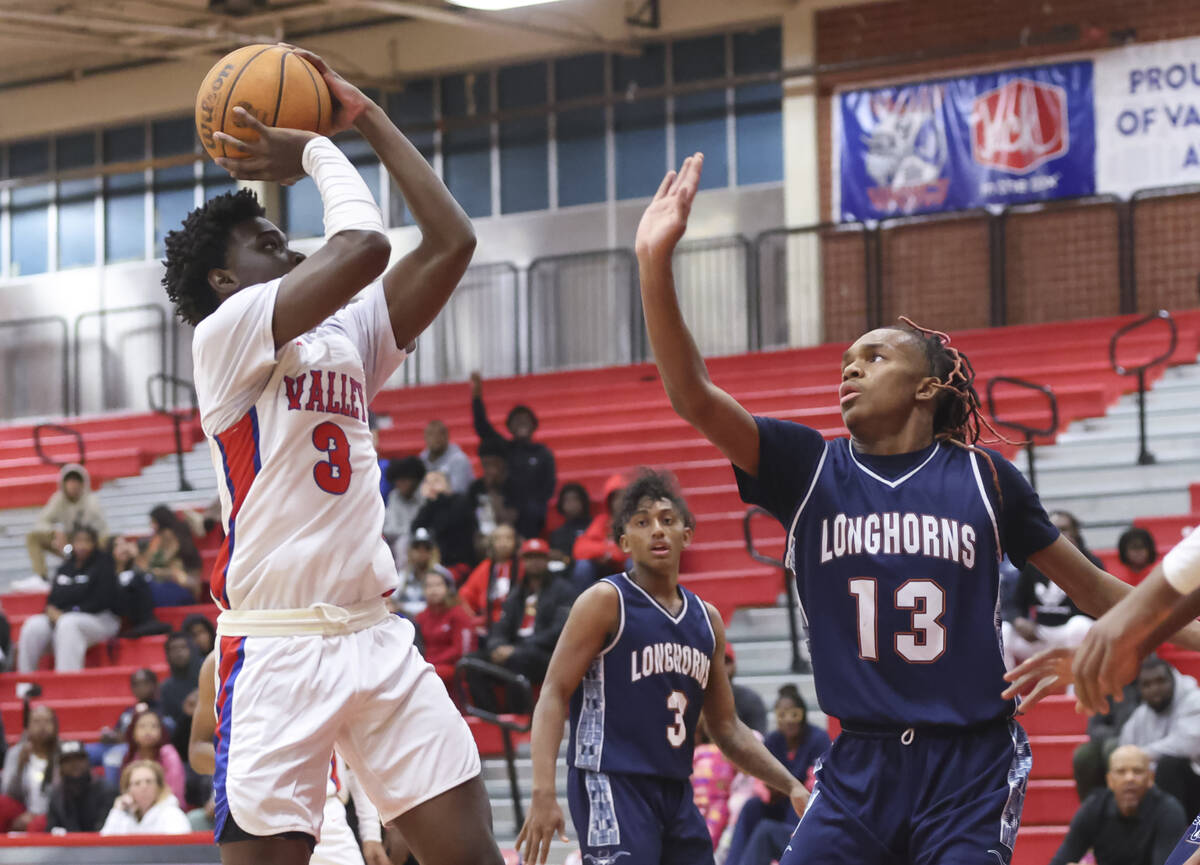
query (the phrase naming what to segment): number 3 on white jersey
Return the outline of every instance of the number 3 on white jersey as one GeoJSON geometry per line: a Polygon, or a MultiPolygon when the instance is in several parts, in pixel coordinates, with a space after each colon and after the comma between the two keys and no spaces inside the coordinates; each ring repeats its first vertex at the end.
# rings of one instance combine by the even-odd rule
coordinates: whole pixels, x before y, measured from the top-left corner
{"type": "MultiPolygon", "coordinates": [[[[894,640],[894,649],[899,656],[910,663],[932,663],[942,656],[946,647],[946,631],[939,621],[945,610],[945,594],[940,585],[929,579],[910,579],[896,589],[894,602],[897,609],[911,610],[911,631],[896,633],[894,640]]],[[[849,591],[857,602],[857,627],[860,659],[878,661],[877,614],[877,581],[873,578],[857,578],[849,580],[849,591]]]]}
{"type": "Polygon", "coordinates": [[[673,747],[678,748],[682,746],[686,739],[686,725],[684,717],[688,704],[687,696],[683,692],[675,690],[669,695],[667,701],[668,710],[674,712],[674,722],[667,726],[667,739],[673,747]]]}

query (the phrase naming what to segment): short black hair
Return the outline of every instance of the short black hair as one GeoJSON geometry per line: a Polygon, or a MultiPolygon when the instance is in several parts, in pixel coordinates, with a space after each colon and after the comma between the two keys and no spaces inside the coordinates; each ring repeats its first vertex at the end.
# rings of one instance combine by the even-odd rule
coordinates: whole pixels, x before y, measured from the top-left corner
{"type": "Polygon", "coordinates": [[[1128,559],[1128,549],[1131,544],[1140,541],[1147,549],[1150,555],[1150,563],[1156,562],[1158,558],[1157,548],[1153,535],[1145,528],[1133,526],[1123,532],[1118,539],[1118,547],[1119,559],[1123,564],[1130,566],[1128,559]]]}
{"type": "Polygon", "coordinates": [[[508,457],[508,449],[504,440],[497,437],[488,437],[481,440],[478,449],[478,456],[481,460],[485,457],[499,457],[505,459],[508,457]]]}
{"type": "Polygon", "coordinates": [[[657,471],[644,467],[639,469],[633,480],[625,487],[613,516],[612,523],[613,538],[618,541],[623,534],[625,527],[637,511],[639,503],[647,498],[655,502],[665,499],[669,500],[682,517],[687,528],[694,528],[695,520],[680,492],[674,477],[669,471],[657,471]]]}
{"type": "Polygon", "coordinates": [[[1143,661],[1139,671],[1139,678],[1142,674],[1159,669],[1165,669],[1170,677],[1174,680],[1174,669],[1171,664],[1164,659],[1155,654],[1151,654],[1143,661]]]}
{"type": "Polygon", "coordinates": [[[230,234],[235,225],[267,215],[254,192],[248,189],[240,189],[235,192],[218,195],[188,214],[180,228],[168,232],[165,238],[166,257],[162,262],[166,269],[162,282],[168,297],[174,303],[176,315],[183,321],[194,326],[211,314],[220,305],[218,295],[207,280],[211,270],[225,266],[230,234]]]}
{"type": "Polygon", "coordinates": [[[184,631],[180,630],[169,634],[164,644],[164,648],[174,641],[181,640],[187,642],[189,646],[192,646],[192,640],[190,634],[184,631]]]}
{"type": "Polygon", "coordinates": [[[148,667],[144,667],[136,670],[130,675],[130,684],[140,679],[146,678],[157,685],[158,679],[157,675],[153,669],[148,667]]]}
{"type": "Polygon", "coordinates": [[[534,431],[536,430],[539,424],[537,416],[533,410],[528,406],[524,404],[517,404],[511,408],[506,418],[506,427],[511,431],[512,425],[516,416],[523,413],[528,415],[532,423],[534,431]]]}
{"type": "Polygon", "coordinates": [[[591,502],[589,494],[586,488],[580,482],[569,482],[564,484],[559,493],[557,500],[556,508],[560,514],[564,514],[564,508],[563,504],[565,497],[572,493],[578,494],[581,497],[584,504],[584,517],[590,517],[591,513],[591,502]]]}
{"type": "Polygon", "coordinates": [[[77,524],[72,527],[71,535],[82,533],[87,534],[90,538],[94,546],[99,544],[99,535],[96,529],[92,526],[84,524],[77,524]]]}
{"type": "Polygon", "coordinates": [[[83,476],[80,471],[73,469],[68,471],[63,475],[62,480],[65,484],[66,480],[75,479],[81,483],[83,483],[83,476]]]}
{"type": "Polygon", "coordinates": [[[420,483],[424,478],[427,470],[423,461],[418,456],[408,456],[397,460],[390,461],[386,471],[386,477],[389,483],[395,484],[399,479],[410,479],[420,483]]]}

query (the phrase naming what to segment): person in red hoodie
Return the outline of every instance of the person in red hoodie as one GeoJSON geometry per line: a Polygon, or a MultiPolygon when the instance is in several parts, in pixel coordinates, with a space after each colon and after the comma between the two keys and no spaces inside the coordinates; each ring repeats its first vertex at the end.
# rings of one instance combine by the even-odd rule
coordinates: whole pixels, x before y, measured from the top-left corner
{"type": "Polygon", "coordinates": [[[572,552],[575,564],[572,574],[572,580],[577,592],[583,592],[599,578],[620,572],[625,569],[627,557],[612,538],[612,515],[625,485],[625,478],[620,474],[614,474],[606,482],[604,488],[605,509],[593,519],[587,530],[575,540],[572,552]]]}
{"type": "Polygon", "coordinates": [[[435,570],[425,574],[423,582],[426,604],[425,609],[415,616],[414,622],[423,640],[425,658],[433,667],[446,686],[452,698],[459,702],[453,684],[455,666],[462,657],[472,650],[474,642],[474,625],[470,615],[460,602],[451,579],[447,579],[441,571],[435,570]]]}

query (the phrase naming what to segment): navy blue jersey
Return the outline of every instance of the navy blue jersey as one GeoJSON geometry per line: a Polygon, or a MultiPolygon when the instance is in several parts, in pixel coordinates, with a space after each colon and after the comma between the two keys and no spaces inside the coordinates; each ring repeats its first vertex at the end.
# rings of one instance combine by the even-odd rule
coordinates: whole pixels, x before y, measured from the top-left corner
{"type": "Polygon", "coordinates": [[[625,773],[684,779],[691,776],[695,732],[709,675],[716,640],[705,603],[693,593],[679,586],[683,606],[674,617],[625,573],[604,579],[617,588],[620,601],[619,625],[614,639],[593,661],[570,702],[570,759],[576,768],[598,772],[625,773]]]}
{"type": "Polygon", "coordinates": [[[824,442],[816,431],[791,422],[756,417],[760,438],[760,461],[757,479],[735,468],[743,500],[770,510],[787,530],[787,566],[793,570],[806,623],[818,697],[822,709],[849,725],[970,725],[1013,714],[1015,705],[999,696],[1005,686],[998,606],[1000,557],[1005,552],[1018,567],[1058,537],[1037,496],[1017,470],[999,454],[988,451],[999,481],[982,455],[948,443],[936,443],[917,453],[875,457],[855,452],[848,438],[824,442]]]}

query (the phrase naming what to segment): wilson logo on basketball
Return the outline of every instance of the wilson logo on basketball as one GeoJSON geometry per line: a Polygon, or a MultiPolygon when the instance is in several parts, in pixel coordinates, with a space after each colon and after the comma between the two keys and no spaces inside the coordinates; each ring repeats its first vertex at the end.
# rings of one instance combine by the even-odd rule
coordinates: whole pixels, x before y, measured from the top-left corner
{"type": "Polygon", "coordinates": [[[1066,93],[1062,88],[1024,79],[1016,79],[979,96],[974,100],[971,117],[971,141],[973,158],[978,164],[1016,174],[1027,174],[1045,163],[1067,153],[1070,148],[1066,93]]]}

